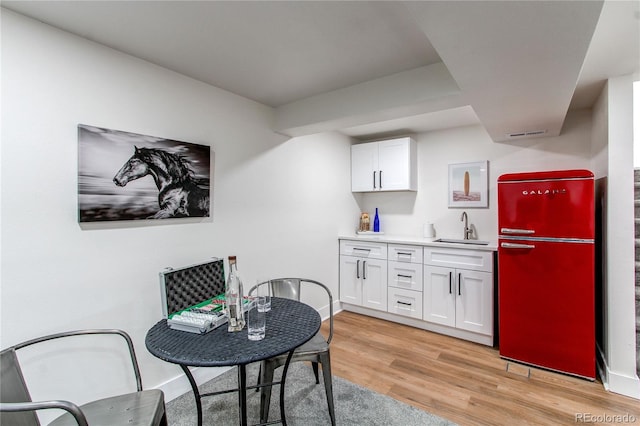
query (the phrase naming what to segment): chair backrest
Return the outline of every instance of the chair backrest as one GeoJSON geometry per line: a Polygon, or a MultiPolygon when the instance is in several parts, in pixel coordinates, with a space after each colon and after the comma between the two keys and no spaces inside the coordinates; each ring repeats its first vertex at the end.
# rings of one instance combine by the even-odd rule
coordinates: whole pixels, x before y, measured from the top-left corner
{"type": "MultiPolygon", "coordinates": [[[[307,283],[318,287],[322,289],[326,292],[328,298],[329,314],[329,334],[327,337],[327,343],[331,342],[333,334],[333,298],[331,292],[327,286],[317,281],[304,278],[278,278],[269,280],[272,295],[275,297],[281,297],[300,301],[301,288],[303,283],[307,283]]],[[[251,288],[248,294],[250,295],[254,293],[259,286],[266,285],[267,281],[257,284],[251,288]]]]}
{"type": "Polygon", "coordinates": [[[271,292],[274,297],[279,297],[291,299],[300,301],[300,294],[301,280],[292,278],[286,278],[284,279],[275,279],[269,281],[271,289],[271,292]]]}
{"type": "MultiPolygon", "coordinates": [[[[15,349],[11,347],[0,352],[0,402],[4,403],[27,402],[32,401],[21,370],[16,354],[15,349]]],[[[34,411],[23,411],[21,412],[6,412],[2,413],[2,423],[7,425],[22,426],[40,426],[39,419],[34,411]]]]}

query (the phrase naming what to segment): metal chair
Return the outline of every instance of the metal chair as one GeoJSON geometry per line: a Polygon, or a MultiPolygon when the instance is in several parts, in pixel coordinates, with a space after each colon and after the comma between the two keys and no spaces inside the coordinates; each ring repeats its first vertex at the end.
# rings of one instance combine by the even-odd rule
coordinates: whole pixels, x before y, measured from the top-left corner
{"type": "MultiPolygon", "coordinates": [[[[309,341],[296,349],[290,362],[305,361],[311,361],[317,385],[319,382],[318,364],[322,364],[322,372],[331,423],[335,426],[335,417],[333,397],[329,347],[333,334],[333,300],[331,292],[324,284],[313,280],[301,278],[278,278],[258,284],[250,289],[249,295],[254,294],[258,287],[269,284],[272,296],[300,300],[301,284],[305,283],[317,286],[325,291],[328,297],[329,307],[329,333],[326,338],[319,332],[309,341]]],[[[258,383],[272,383],[275,369],[286,364],[287,353],[276,357],[261,361],[258,383]]],[[[271,395],[271,386],[259,387],[261,393],[260,414],[262,424],[267,422],[271,395]]]]}
{"type": "Polygon", "coordinates": [[[3,424],[15,426],[39,426],[40,424],[36,411],[47,409],[61,409],[67,412],[49,424],[57,426],[66,425],[93,426],[140,425],[167,426],[167,422],[163,392],[159,390],[149,390],[143,391],[140,372],[131,338],[125,331],[113,329],[109,330],[82,330],[58,333],[33,339],[0,351],[0,411],[3,424]],[[17,351],[26,347],[51,340],[83,335],[119,335],[126,341],[131,359],[136,380],[137,392],[102,399],[79,406],[69,401],[53,400],[33,402],[31,397],[18,360],[17,351]]]}

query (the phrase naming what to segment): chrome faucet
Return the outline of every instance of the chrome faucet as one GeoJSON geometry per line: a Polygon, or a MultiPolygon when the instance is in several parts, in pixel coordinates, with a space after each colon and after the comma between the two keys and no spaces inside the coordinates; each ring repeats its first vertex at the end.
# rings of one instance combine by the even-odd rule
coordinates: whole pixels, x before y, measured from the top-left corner
{"type": "Polygon", "coordinates": [[[466,212],[463,212],[461,216],[461,221],[464,221],[464,240],[469,240],[473,233],[473,229],[468,226],[468,216],[466,212]]]}

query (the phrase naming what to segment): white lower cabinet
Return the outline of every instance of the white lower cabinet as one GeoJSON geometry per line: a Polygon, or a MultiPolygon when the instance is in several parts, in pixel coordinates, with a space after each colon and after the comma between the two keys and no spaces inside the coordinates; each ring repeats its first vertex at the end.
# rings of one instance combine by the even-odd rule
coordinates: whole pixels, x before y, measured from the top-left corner
{"type": "Polygon", "coordinates": [[[424,320],[467,331],[489,335],[493,334],[493,280],[492,273],[425,265],[424,270],[424,297],[423,302],[424,320]]]}
{"type": "Polygon", "coordinates": [[[393,314],[402,315],[419,319],[422,319],[423,306],[422,305],[422,292],[392,287],[388,287],[388,312],[393,314]]]}
{"type": "Polygon", "coordinates": [[[355,255],[340,254],[340,300],[343,302],[372,309],[386,311],[387,307],[387,271],[386,250],[381,250],[385,255],[383,259],[368,257],[370,253],[380,253],[379,247],[365,245],[361,247],[351,244],[341,244],[341,253],[355,253],[355,255]]]}
{"type": "Polygon", "coordinates": [[[389,313],[410,317],[418,319],[422,319],[422,291],[423,287],[422,254],[422,247],[418,246],[410,246],[389,244],[388,251],[388,275],[387,279],[388,289],[388,296],[387,300],[389,313]]]}
{"type": "Polygon", "coordinates": [[[340,240],[340,299],[345,309],[488,345],[493,345],[494,314],[494,288],[493,263],[494,255],[493,251],[433,246],[409,245],[369,241],[340,240]]]}

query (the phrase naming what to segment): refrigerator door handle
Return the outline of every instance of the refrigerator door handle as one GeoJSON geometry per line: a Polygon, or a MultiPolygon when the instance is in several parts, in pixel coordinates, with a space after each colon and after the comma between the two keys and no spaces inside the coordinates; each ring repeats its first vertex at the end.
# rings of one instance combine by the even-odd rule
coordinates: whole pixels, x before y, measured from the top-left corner
{"type": "Polygon", "coordinates": [[[528,244],[522,244],[510,243],[502,242],[501,245],[502,248],[505,248],[510,249],[508,248],[517,249],[534,249],[536,245],[528,244]]]}
{"type": "Polygon", "coordinates": [[[505,228],[501,228],[501,233],[508,234],[534,234],[536,230],[524,229],[505,228]]]}

